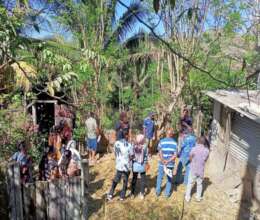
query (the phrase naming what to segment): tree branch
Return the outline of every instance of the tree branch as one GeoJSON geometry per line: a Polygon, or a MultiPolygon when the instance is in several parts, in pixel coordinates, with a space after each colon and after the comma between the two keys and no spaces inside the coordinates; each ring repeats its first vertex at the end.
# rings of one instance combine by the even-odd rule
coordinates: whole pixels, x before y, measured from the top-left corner
{"type": "Polygon", "coordinates": [[[195,64],[189,59],[183,55],[179,52],[174,49],[168,42],[163,39],[155,32],[153,27],[152,27],[144,21],[133,11],[125,4],[120,0],[117,1],[124,7],[132,12],[139,22],[149,29],[154,36],[160,41],[173,53],[177,56],[182,59],[186,62],[192,67],[206,74],[211,78],[216,81],[227,86],[229,86],[230,85],[226,82],[222,80],[218,79],[211,74],[212,73],[195,64]]]}

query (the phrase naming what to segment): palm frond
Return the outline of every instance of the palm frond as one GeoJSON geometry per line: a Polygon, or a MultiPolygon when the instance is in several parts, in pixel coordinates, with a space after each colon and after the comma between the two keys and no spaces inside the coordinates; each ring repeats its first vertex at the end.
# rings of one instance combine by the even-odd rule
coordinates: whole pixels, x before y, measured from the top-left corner
{"type": "Polygon", "coordinates": [[[132,2],[129,6],[129,8],[120,18],[118,22],[118,24],[114,32],[116,37],[118,41],[123,41],[127,34],[128,33],[132,31],[134,31],[135,26],[138,21],[136,17],[137,16],[142,19],[144,19],[146,18],[148,14],[148,10],[139,2],[132,2]]]}
{"type": "Polygon", "coordinates": [[[105,48],[114,40],[118,40],[116,41],[121,42],[124,40],[128,33],[135,31],[136,24],[138,21],[137,17],[144,19],[148,16],[149,12],[143,5],[141,2],[140,2],[134,1],[136,2],[132,2],[129,6],[129,9],[123,13],[123,14],[116,23],[115,27],[111,36],[105,41],[104,48],[105,48]]]}

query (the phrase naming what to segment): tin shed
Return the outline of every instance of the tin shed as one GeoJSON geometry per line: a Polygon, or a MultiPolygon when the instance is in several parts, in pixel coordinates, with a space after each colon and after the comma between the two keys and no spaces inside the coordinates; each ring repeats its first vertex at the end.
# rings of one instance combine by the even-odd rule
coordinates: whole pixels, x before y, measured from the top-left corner
{"type": "Polygon", "coordinates": [[[260,199],[260,93],[256,91],[231,91],[220,90],[216,91],[208,91],[206,94],[214,101],[213,118],[211,129],[211,154],[209,160],[209,166],[208,168],[212,181],[222,186],[223,190],[237,189],[238,195],[237,197],[239,201],[256,201],[259,205],[260,199]]]}

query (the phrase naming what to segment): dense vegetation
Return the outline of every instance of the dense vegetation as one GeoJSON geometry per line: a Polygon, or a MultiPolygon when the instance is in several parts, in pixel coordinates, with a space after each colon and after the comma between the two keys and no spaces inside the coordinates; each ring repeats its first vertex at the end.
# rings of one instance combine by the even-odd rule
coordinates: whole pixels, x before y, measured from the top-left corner
{"type": "Polygon", "coordinates": [[[200,0],[191,1],[181,0],[126,1],[122,0],[41,0],[37,1],[23,0],[0,0],[0,133],[1,157],[6,157],[13,151],[16,141],[26,137],[31,144],[34,157],[38,156],[42,138],[34,134],[26,107],[41,93],[74,107],[77,116],[75,136],[78,140],[84,136],[84,121],[87,111],[92,110],[96,112],[101,121],[101,128],[112,128],[120,110],[128,110],[136,128],[147,113],[152,110],[159,112],[159,121],[167,120],[174,125],[180,108],[185,104],[192,105],[194,110],[203,109],[206,121],[210,119],[210,102],[201,91],[220,88],[237,89],[255,88],[255,75],[259,58],[259,21],[257,17],[257,1],[213,0],[214,1],[200,0]],[[60,27],[62,33],[43,38],[35,39],[33,33],[40,35],[51,26],[60,27]]]}

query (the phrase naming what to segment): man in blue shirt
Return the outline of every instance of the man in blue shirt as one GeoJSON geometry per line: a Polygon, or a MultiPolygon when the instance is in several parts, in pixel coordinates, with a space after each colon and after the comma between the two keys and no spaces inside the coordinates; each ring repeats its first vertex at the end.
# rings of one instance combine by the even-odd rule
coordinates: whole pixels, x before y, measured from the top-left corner
{"type": "Polygon", "coordinates": [[[190,167],[189,155],[192,149],[196,144],[196,138],[193,132],[193,130],[190,126],[185,132],[185,134],[183,142],[179,154],[178,152],[179,160],[179,161],[177,169],[176,179],[176,183],[179,184],[181,183],[182,171],[185,166],[184,184],[187,186],[190,167]]]}
{"type": "Polygon", "coordinates": [[[149,151],[148,153],[150,157],[152,154],[152,141],[155,137],[155,121],[154,123],[155,118],[155,114],[154,112],[150,112],[147,118],[146,117],[143,124],[144,134],[147,142],[148,150],[149,151]]]}
{"type": "Polygon", "coordinates": [[[173,138],[173,130],[174,129],[171,128],[167,129],[166,137],[160,140],[159,145],[158,143],[159,158],[158,171],[156,189],[156,195],[159,196],[161,192],[161,186],[164,175],[166,174],[167,178],[165,193],[165,197],[169,197],[171,193],[172,183],[173,170],[175,162],[175,160],[177,152],[177,143],[173,138]]]}

